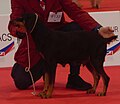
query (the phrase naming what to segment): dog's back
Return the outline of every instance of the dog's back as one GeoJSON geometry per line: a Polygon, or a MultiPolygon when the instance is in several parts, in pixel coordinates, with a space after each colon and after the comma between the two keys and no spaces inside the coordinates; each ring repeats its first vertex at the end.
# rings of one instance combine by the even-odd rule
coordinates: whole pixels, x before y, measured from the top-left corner
{"type": "MultiPolygon", "coordinates": [[[[32,34],[33,38],[35,41],[38,51],[40,51],[44,56],[46,60],[50,62],[53,61],[57,63],[64,63],[64,64],[73,62],[78,61],[76,62],[80,63],[84,60],[89,59],[87,58],[94,57],[91,55],[95,55],[99,53],[99,49],[98,47],[104,46],[105,49],[102,50],[105,50],[106,48],[106,44],[112,40],[116,38],[116,36],[112,37],[113,38],[106,39],[102,38],[99,34],[94,32],[80,31],[65,32],[57,31],[50,30],[44,26],[41,22],[38,22],[37,26],[36,27],[37,31],[36,29],[32,34]]],[[[104,55],[106,54],[106,51],[102,51],[105,52],[104,55]]]]}

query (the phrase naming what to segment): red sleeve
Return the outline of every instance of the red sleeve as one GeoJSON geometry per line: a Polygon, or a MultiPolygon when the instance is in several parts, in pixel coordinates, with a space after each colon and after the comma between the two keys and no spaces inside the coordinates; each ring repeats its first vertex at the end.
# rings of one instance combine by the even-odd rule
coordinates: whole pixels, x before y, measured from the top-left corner
{"type": "MultiPolygon", "coordinates": [[[[24,12],[24,10],[22,6],[19,1],[20,0],[11,0],[11,8],[12,12],[10,16],[10,21],[22,16],[22,15],[24,12]]],[[[12,22],[9,22],[8,27],[8,29],[10,33],[12,36],[16,37],[16,31],[15,27],[10,23],[12,22]]]]}
{"type": "Polygon", "coordinates": [[[99,23],[92,18],[87,12],[78,7],[77,6],[74,2],[71,1],[73,0],[60,0],[60,1],[62,5],[63,9],[68,16],[73,20],[77,22],[83,29],[90,31],[95,28],[95,27],[99,25],[99,23]]]}

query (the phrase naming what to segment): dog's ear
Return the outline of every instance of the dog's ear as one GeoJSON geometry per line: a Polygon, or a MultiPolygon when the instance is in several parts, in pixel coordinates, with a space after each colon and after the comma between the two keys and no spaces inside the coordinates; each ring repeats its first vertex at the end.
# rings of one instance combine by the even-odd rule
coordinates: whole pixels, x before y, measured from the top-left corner
{"type": "Polygon", "coordinates": [[[24,22],[24,21],[23,17],[19,17],[21,18],[16,18],[15,20],[20,22],[24,22]]]}
{"type": "Polygon", "coordinates": [[[10,22],[12,25],[19,26],[19,22],[25,23],[24,22],[24,21],[23,17],[20,17],[13,20],[10,20],[10,22]]]}
{"type": "Polygon", "coordinates": [[[24,23],[25,21],[25,26],[28,31],[30,32],[32,29],[34,25],[36,19],[36,15],[33,13],[28,13],[23,15],[21,21],[23,18],[24,23]]]}

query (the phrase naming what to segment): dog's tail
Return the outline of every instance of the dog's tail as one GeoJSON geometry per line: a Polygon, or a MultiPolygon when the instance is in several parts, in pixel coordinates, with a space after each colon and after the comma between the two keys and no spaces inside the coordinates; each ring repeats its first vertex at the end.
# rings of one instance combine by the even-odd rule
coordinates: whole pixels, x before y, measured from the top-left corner
{"type": "Polygon", "coordinates": [[[115,41],[118,37],[118,35],[114,35],[116,36],[113,36],[109,38],[104,38],[104,42],[107,44],[108,44],[113,41],[115,41]]]}

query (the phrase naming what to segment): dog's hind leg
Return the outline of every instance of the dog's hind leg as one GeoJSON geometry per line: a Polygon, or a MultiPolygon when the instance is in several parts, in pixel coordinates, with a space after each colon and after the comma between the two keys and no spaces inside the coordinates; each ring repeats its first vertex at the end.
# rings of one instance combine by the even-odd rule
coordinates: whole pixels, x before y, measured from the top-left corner
{"type": "Polygon", "coordinates": [[[94,60],[93,64],[95,69],[100,76],[101,78],[102,76],[103,84],[103,91],[97,94],[97,96],[106,96],[108,86],[110,78],[109,77],[104,70],[103,65],[103,63],[104,61],[100,59],[96,59],[98,60],[94,60]]]}
{"type": "Polygon", "coordinates": [[[92,64],[89,62],[86,64],[87,69],[91,72],[94,80],[93,88],[88,90],[87,93],[90,94],[94,94],[96,92],[96,88],[97,88],[100,77],[98,73],[96,71],[92,64]]]}
{"type": "Polygon", "coordinates": [[[96,7],[97,9],[100,8],[100,4],[101,0],[96,0],[96,7]]]}
{"type": "Polygon", "coordinates": [[[99,9],[100,8],[100,4],[101,0],[90,0],[92,8],[96,8],[99,9]]]}
{"type": "Polygon", "coordinates": [[[107,91],[109,82],[110,80],[109,76],[108,76],[104,70],[104,68],[102,67],[99,73],[102,78],[103,82],[103,92],[96,94],[99,96],[106,96],[107,91]]]}

